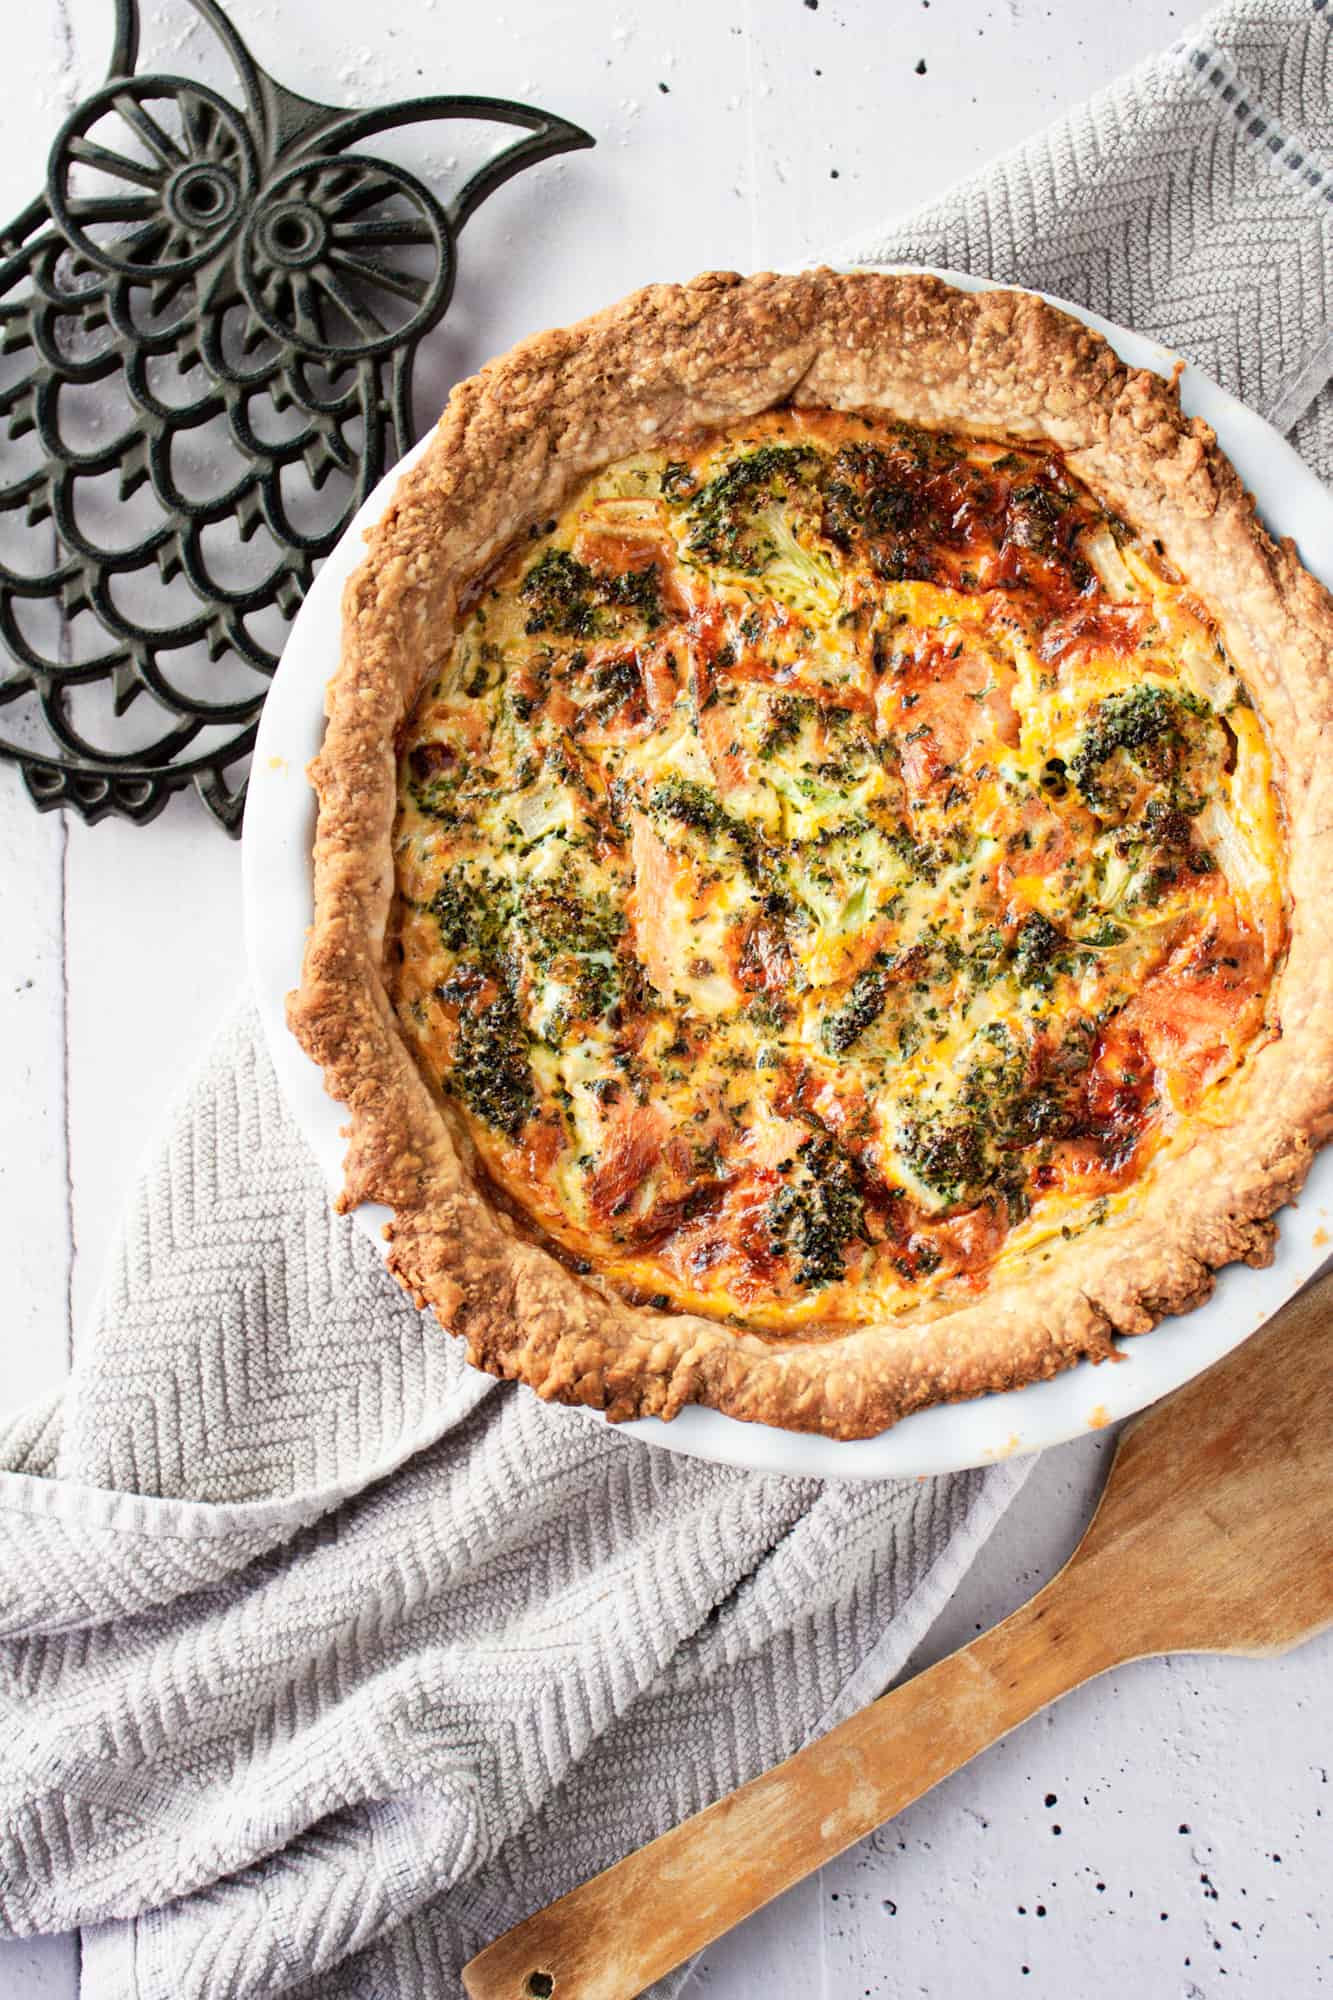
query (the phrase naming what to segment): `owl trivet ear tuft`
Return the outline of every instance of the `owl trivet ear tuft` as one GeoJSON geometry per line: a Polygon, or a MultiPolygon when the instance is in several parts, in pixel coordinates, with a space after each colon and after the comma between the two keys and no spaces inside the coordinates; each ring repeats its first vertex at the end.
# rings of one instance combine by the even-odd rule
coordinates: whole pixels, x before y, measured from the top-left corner
{"type": "Polygon", "coordinates": [[[455,279],[457,233],[481,202],[526,165],[594,143],[579,127],[523,104],[474,96],[430,96],[358,111],[326,106],[284,88],[258,66],[216,0],[188,0],[223,48],[240,90],[240,106],[203,82],[140,71],[137,0],[115,0],[115,39],[107,82],[73,111],[53,143],[45,191],[0,236],[0,652],[0,756],[16,762],[39,809],[68,805],[86,819],[152,820],[175,791],[192,784],[223,827],[240,832],[245,766],[283,638],[315,571],[383,472],[411,442],[410,385],[416,346],[447,310],[455,279]],[[406,125],[448,119],[514,125],[522,136],[487,160],[446,203],[403,167],[375,156],[376,137],[406,125]]]}

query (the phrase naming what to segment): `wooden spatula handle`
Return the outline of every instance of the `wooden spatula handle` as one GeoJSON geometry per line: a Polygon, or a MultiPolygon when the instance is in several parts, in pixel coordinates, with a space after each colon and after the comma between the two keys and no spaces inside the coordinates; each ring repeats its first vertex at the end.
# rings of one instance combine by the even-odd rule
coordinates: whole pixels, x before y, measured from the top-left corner
{"type": "Polygon", "coordinates": [[[1040,1708],[1131,1653],[1108,1637],[1108,1622],[1077,1615],[1067,1570],[1009,1620],[836,1727],[831,1733],[524,1921],[477,1956],[463,1971],[464,1990],[478,2000],[630,2000],[651,1983],[885,1821],[1040,1708]]]}

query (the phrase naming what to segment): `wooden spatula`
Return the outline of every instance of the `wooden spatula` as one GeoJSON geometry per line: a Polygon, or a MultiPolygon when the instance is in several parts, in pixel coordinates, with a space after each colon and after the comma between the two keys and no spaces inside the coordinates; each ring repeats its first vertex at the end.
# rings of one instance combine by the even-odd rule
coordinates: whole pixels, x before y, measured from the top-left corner
{"type": "Polygon", "coordinates": [[[1069,1563],[1035,1598],[992,1631],[885,1696],[822,1738],[509,1931],[466,1966],[462,1981],[472,2000],[626,2000],[879,1825],[1053,1700],[1118,1663],[1169,1652],[1224,1652],[1259,1656],[1287,1651],[1333,1622],[1333,1279],[1331,1273],[1286,1307],[1262,1332],[1125,1430],[1097,1513],[1069,1563]]]}

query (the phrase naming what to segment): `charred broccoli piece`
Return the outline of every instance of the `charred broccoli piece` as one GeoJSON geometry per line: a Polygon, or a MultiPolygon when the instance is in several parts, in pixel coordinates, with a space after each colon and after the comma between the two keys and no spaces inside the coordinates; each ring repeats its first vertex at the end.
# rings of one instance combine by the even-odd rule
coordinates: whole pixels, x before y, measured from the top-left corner
{"type": "Polygon", "coordinates": [[[962,1107],[952,1120],[908,1120],[898,1138],[903,1154],[915,1176],[951,1207],[987,1189],[992,1174],[984,1124],[969,1113],[970,1107],[962,1107]]]}
{"type": "Polygon", "coordinates": [[[984,1031],[984,1048],[971,1065],[956,1099],[946,1113],[906,1120],[898,1135],[899,1146],[914,1174],[950,1208],[1000,1193],[1008,1200],[1012,1213],[1021,1202],[1025,1174],[1022,1164],[1007,1149],[1022,1140],[1015,1133],[1022,1116],[1026,1063],[1022,1047],[1003,1025],[996,1022],[984,1031]]]}
{"type": "Polygon", "coordinates": [[[715,794],[698,781],[672,775],[658,783],[654,788],[649,801],[653,813],[710,834],[727,832],[731,825],[730,817],[715,794]]]}
{"type": "Polygon", "coordinates": [[[871,443],[855,443],[842,446],[835,454],[823,484],[821,530],[825,538],[846,554],[858,546],[873,544],[877,570],[904,576],[922,566],[918,544],[935,537],[943,525],[920,482],[924,467],[913,465],[917,479],[905,475],[903,463],[871,443]]]}
{"type": "Polygon", "coordinates": [[[1119,752],[1124,752],[1147,776],[1164,781],[1176,771],[1184,743],[1183,719],[1187,715],[1197,717],[1212,714],[1208,704],[1188,690],[1169,690],[1158,684],[1147,684],[1108,696],[1099,703],[1068,771],[1089,807],[1105,807],[1112,802],[1102,774],[1105,764],[1119,752]]]}
{"type": "Polygon", "coordinates": [[[533,961],[545,965],[561,953],[580,955],[614,952],[624,929],[624,917],[604,894],[589,899],[565,876],[531,885],[523,892],[520,911],[522,934],[533,961]]]}
{"type": "Polygon", "coordinates": [[[766,1205],[765,1220],[773,1253],[799,1259],[798,1278],[802,1284],[820,1288],[844,1276],[847,1244],[856,1239],[866,1240],[864,1205],[855,1164],[830,1136],[814,1134],[799,1147],[792,1173],[766,1205]]]}
{"type": "Polygon", "coordinates": [[[639,619],[651,631],[663,621],[657,568],[651,563],[639,569],[623,572],[600,571],[578,560],[568,550],[551,547],[529,568],[519,588],[519,596],[530,606],[524,628],[529,635],[544,633],[589,640],[607,635],[608,626],[618,630],[620,621],[606,618],[605,612],[626,611],[639,619]]]}
{"type": "Polygon", "coordinates": [[[770,760],[780,751],[790,747],[797,742],[806,723],[818,714],[818,705],[812,698],[780,693],[769,702],[769,716],[759,746],[759,754],[766,761],[770,760]]]}
{"type": "Polygon", "coordinates": [[[734,842],[748,871],[755,861],[757,845],[754,833],[746,824],[729,814],[714,792],[697,781],[673,775],[655,785],[649,798],[649,808],[655,817],[672,821],[690,827],[711,837],[726,837],[734,842]]]}
{"type": "Polygon", "coordinates": [[[1022,985],[1048,991],[1056,973],[1062,969],[1061,956],[1067,952],[1068,942],[1060,930],[1041,912],[1032,911],[1022,920],[1017,935],[1014,957],[1014,973],[1022,985]]]}
{"type": "Polygon", "coordinates": [[[532,1115],[537,1097],[529,1056],[529,1036],[514,995],[505,985],[493,988],[490,998],[483,998],[476,992],[461,997],[451,1072],[445,1082],[477,1116],[512,1140],[517,1137],[532,1115]]]}
{"type": "Polygon", "coordinates": [[[822,1022],[821,1039],[825,1052],[832,1056],[840,1056],[847,1052],[882,1012],[888,992],[888,979],[882,970],[869,966],[858,973],[844,1002],[822,1022]]]}
{"type": "Polygon", "coordinates": [[[450,952],[464,953],[488,968],[498,966],[506,958],[510,924],[514,913],[512,890],[485,868],[475,869],[464,863],[456,865],[446,873],[429,905],[439,924],[442,943],[450,952]]]}

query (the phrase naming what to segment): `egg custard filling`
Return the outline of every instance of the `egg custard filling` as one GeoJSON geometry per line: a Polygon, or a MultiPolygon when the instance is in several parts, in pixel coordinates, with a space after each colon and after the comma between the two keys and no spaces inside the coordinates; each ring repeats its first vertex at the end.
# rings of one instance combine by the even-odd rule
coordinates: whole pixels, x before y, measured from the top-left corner
{"type": "Polygon", "coordinates": [[[929,432],[876,413],[783,408],[638,455],[603,470],[477,581],[455,645],[432,672],[400,741],[392,993],[407,1044],[503,1206],[575,1267],[630,1299],[766,1329],[835,1330],[973,1296],[1042,1241],[1082,1233],[1137,1198],[1156,1161],[1184,1146],[1246,1056],[1276,1032],[1269,992],[1284,946],[1283,834],[1266,736],[1209,611],[1160,552],[1100,505],[1049,446],[929,432]]]}

